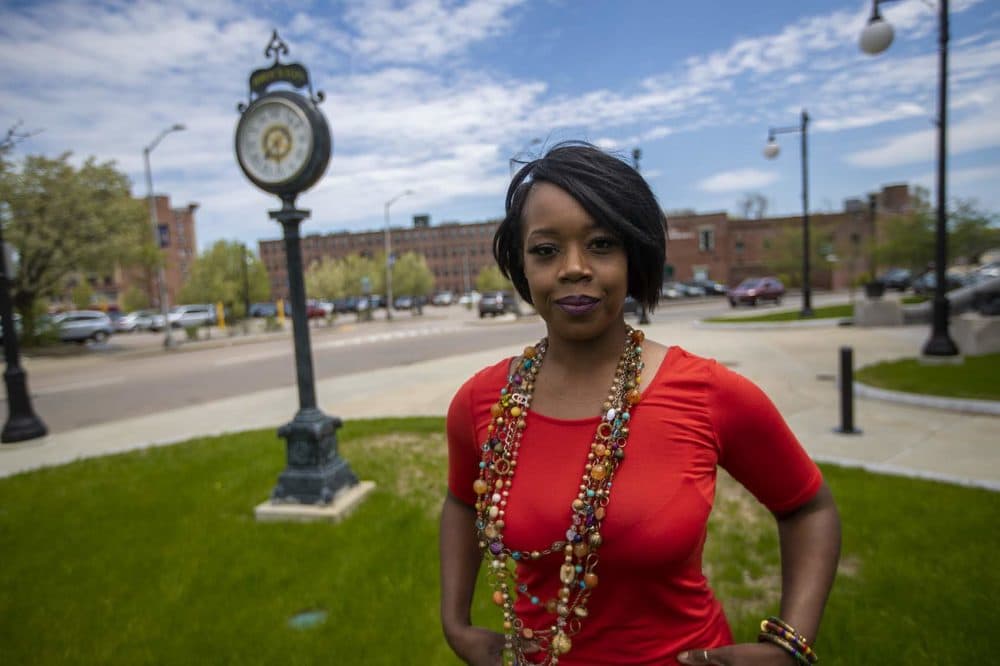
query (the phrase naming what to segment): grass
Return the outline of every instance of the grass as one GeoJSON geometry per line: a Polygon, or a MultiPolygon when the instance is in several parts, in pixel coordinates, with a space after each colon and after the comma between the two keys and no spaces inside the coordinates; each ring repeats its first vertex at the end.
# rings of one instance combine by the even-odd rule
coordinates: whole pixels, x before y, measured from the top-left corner
{"type": "MultiPolygon", "coordinates": [[[[269,492],[283,466],[282,444],[270,430],[196,440],[184,444],[86,461],[0,480],[0,663],[65,664],[455,664],[438,628],[437,514],[445,484],[446,456],[441,418],[349,422],[341,432],[341,450],[360,477],[377,481],[377,491],[342,525],[255,523],[251,509],[269,492]],[[329,620],[311,629],[293,629],[286,621],[298,612],[319,609],[329,612],[329,620]]],[[[844,561],[828,607],[818,648],[826,664],[897,663],[966,664],[992,653],[990,604],[1000,591],[1000,575],[993,565],[1000,538],[992,526],[1000,512],[1000,493],[824,467],[841,509],[844,526],[844,561]]],[[[752,640],[761,615],[776,611],[779,569],[774,522],[739,485],[721,474],[705,555],[706,568],[740,640],[752,640]]],[[[473,617],[496,627],[498,614],[480,587],[473,617]]]]}
{"type": "MultiPolygon", "coordinates": [[[[802,320],[799,310],[786,310],[759,315],[749,316],[724,316],[708,318],[704,321],[716,323],[782,322],[802,320]]],[[[813,307],[813,319],[853,317],[853,306],[849,304],[813,307]]]]}
{"type": "Polygon", "coordinates": [[[857,371],[855,378],[863,383],[880,388],[899,391],[948,397],[993,400],[1000,400],[1000,384],[996,381],[1000,372],[1000,353],[965,358],[960,365],[927,365],[914,358],[879,363],[864,367],[857,371]]]}

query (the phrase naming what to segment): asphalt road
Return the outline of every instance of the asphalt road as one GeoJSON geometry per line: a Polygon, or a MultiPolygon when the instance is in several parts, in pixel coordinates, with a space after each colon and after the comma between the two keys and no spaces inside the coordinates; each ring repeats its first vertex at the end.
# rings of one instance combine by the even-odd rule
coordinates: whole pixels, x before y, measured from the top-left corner
{"type": "MultiPolygon", "coordinates": [[[[296,382],[293,346],[289,335],[256,336],[227,343],[220,341],[186,343],[180,351],[166,353],[160,349],[160,336],[139,333],[134,336],[115,336],[106,346],[90,346],[71,356],[29,358],[24,361],[34,409],[53,433],[284,386],[294,386],[296,382]]],[[[310,328],[314,371],[317,379],[358,373],[520,343],[529,344],[544,335],[544,325],[536,315],[520,319],[479,320],[474,313],[455,306],[441,309],[427,308],[425,317],[399,316],[392,322],[355,323],[348,320],[335,326],[310,328]]],[[[655,320],[693,320],[730,311],[723,299],[669,302],[654,314],[655,320]]]]}

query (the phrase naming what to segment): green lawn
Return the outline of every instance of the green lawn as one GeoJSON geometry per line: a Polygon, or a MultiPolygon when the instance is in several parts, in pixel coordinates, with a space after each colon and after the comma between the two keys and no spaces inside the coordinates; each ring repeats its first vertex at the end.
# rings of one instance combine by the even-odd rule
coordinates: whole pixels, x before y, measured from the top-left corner
{"type": "Polygon", "coordinates": [[[973,357],[966,357],[960,365],[928,365],[920,363],[916,358],[880,363],[861,368],[854,377],[859,381],[879,388],[916,393],[961,398],[1000,400],[1000,382],[996,381],[1000,373],[1000,353],[973,357]]]}
{"type": "MultiPolygon", "coordinates": [[[[716,323],[722,322],[727,323],[774,322],[796,321],[801,320],[799,309],[794,310],[786,310],[751,316],[724,316],[708,318],[704,321],[716,323]]],[[[835,318],[853,317],[853,306],[849,304],[814,307],[812,319],[835,318]]]]}
{"type": "MultiPolygon", "coordinates": [[[[376,480],[379,488],[341,525],[255,523],[251,509],[268,494],[283,466],[282,444],[270,430],[196,440],[180,445],[91,460],[0,480],[0,664],[35,664],[446,664],[457,663],[441,638],[438,622],[437,514],[445,484],[445,447],[441,418],[349,422],[341,432],[341,449],[361,478],[376,480]],[[298,612],[326,610],[328,621],[308,629],[291,628],[287,621],[298,612]]],[[[1000,493],[834,468],[823,468],[842,510],[845,554],[817,648],[825,664],[913,663],[942,665],[976,663],[992,652],[993,601],[1000,592],[1000,575],[994,565],[1000,534],[992,527],[1000,510],[1000,493]]],[[[706,567],[740,639],[753,640],[760,617],[776,610],[779,570],[773,521],[738,485],[722,475],[706,548],[706,567]]],[[[480,588],[474,617],[497,625],[497,612],[480,588]]]]}

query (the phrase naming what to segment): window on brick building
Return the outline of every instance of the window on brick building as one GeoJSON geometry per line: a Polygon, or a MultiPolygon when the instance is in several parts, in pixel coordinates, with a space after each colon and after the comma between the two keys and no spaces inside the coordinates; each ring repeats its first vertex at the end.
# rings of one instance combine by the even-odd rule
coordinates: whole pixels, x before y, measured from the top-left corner
{"type": "Polygon", "coordinates": [[[698,233],[699,251],[704,252],[710,252],[714,250],[714,228],[701,228],[698,233]]]}
{"type": "Polygon", "coordinates": [[[735,243],[735,250],[737,253],[741,253],[744,251],[745,247],[744,242],[741,240],[737,240],[735,243]]]}

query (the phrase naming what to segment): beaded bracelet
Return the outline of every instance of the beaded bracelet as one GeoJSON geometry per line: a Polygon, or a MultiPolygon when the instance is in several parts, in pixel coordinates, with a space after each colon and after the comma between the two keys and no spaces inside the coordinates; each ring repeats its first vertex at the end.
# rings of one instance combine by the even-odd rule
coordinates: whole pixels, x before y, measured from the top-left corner
{"type": "Polygon", "coordinates": [[[801,666],[808,666],[817,662],[819,658],[809,645],[805,637],[798,633],[792,626],[775,616],[770,616],[761,622],[761,632],[758,636],[758,642],[770,642],[789,652],[801,666]]]}
{"type": "Polygon", "coordinates": [[[777,636],[791,643],[809,659],[811,663],[815,663],[816,658],[815,654],[804,637],[799,634],[786,623],[776,618],[768,618],[761,622],[761,631],[765,633],[777,636]]]}
{"type": "Polygon", "coordinates": [[[791,643],[775,635],[763,632],[758,635],[758,642],[769,642],[781,648],[787,652],[802,666],[809,666],[812,662],[791,643]]]}

